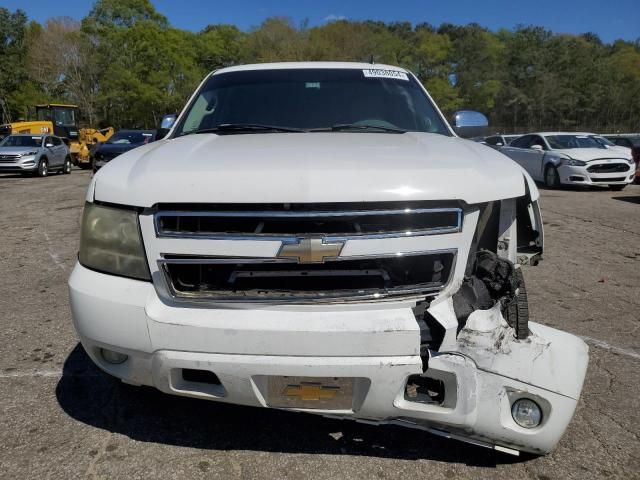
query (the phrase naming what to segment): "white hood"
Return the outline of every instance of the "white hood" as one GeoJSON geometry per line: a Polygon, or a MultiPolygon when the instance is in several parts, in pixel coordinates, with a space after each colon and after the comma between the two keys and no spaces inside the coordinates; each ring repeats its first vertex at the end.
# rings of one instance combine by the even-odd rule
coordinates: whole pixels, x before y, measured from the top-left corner
{"type": "Polygon", "coordinates": [[[611,147],[606,149],[596,148],[585,148],[563,149],[555,149],[552,151],[567,155],[573,159],[580,160],[587,162],[594,160],[607,159],[622,159],[626,160],[631,158],[631,152],[628,148],[626,152],[615,147],[611,147]]]}
{"type": "Polygon", "coordinates": [[[157,203],[290,203],[419,200],[462,200],[473,203],[520,196],[526,192],[522,168],[500,153],[475,142],[435,134],[419,133],[392,134],[335,132],[331,133],[286,133],[231,135],[197,134],[156,142],[121,155],[99,171],[95,178],[95,200],[150,208],[157,203]]]}

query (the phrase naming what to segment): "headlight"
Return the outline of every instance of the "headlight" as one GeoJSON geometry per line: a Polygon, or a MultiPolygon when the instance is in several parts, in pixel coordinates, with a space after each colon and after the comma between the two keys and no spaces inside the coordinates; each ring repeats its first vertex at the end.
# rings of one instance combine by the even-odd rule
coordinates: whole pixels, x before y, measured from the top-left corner
{"type": "Polygon", "coordinates": [[[32,151],[28,152],[22,153],[20,154],[22,157],[33,156],[35,155],[39,152],[35,151],[32,151]]]}
{"type": "Polygon", "coordinates": [[[586,162],[583,161],[570,158],[565,158],[567,159],[561,159],[560,165],[578,166],[587,166],[586,162]]]}
{"type": "Polygon", "coordinates": [[[80,241],[79,262],[89,268],[108,273],[145,280],[151,280],[139,229],[137,211],[102,206],[86,202],[83,215],[80,241]]]}
{"type": "Polygon", "coordinates": [[[522,398],[515,401],[512,406],[512,416],[515,422],[520,426],[524,428],[534,428],[541,424],[542,417],[542,413],[540,408],[537,403],[532,400],[526,398],[522,398]]]}

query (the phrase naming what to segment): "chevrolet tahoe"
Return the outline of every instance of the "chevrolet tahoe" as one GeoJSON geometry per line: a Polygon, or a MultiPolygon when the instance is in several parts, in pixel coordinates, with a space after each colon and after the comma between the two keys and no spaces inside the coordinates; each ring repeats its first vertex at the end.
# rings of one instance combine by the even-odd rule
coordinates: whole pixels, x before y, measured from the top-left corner
{"type": "MultiPolygon", "coordinates": [[[[84,349],[99,368],[129,384],[152,386],[166,393],[255,407],[285,409],[378,424],[403,425],[506,452],[543,454],[553,450],[571,420],[583,386],[588,358],[586,343],[573,335],[530,321],[523,272],[542,258],[543,230],[535,182],[520,166],[497,151],[458,136],[416,77],[405,69],[384,65],[304,62],[235,66],[215,71],[205,78],[164,138],[116,157],[93,177],[86,196],[78,260],[69,281],[73,321],[84,349]]],[[[460,128],[481,126],[481,115],[463,111],[455,118],[460,128]]]]}

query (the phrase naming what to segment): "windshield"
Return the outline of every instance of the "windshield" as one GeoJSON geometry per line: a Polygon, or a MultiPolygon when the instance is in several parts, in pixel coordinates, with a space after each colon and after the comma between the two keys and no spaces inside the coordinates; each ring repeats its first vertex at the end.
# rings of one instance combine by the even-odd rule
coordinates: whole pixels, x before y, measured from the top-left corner
{"type": "Polygon", "coordinates": [[[54,107],[53,109],[54,121],[56,125],[67,126],[72,126],[76,124],[75,119],[75,110],[71,108],[59,107],[54,107]]]}
{"type": "Polygon", "coordinates": [[[604,137],[597,135],[593,135],[592,138],[602,145],[608,146],[610,147],[615,145],[614,143],[604,137]]]}
{"type": "MultiPolygon", "coordinates": [[[[359,127],[349,131],[371,131],[380,132],[397,130],[429,132],[452,135],[434,106],[414,78],[401,71],[378,70],[372,69],[296,69],[256,70],[224,73],[210,77],[191,103],[176,130],[177,136],[205,129],[214,129],[222,125],[263,125],[302,130],[327,129],[337,126],[348,126],[359,127]]],[[[255,133],[263,130],[246,130],[233,130],[242,133],[255,133]]]]}
{"type": "Polygon", "coordinates": [[[42,137],[35,136],[10,135],[3,140],[0,146],[5,147],[40,147],[42,142],[42,137]]]}
{"type": "Polygon", "coordinates": [[[147,143],[151,141],[153,136],[152,132],[134,131],[122,131],[114,134],[106,143],[109,144],[119,144],[123,145],[138,144],[142,144],[147,143]]]}
{"type": "Polygon", "coordinates": [[[570,135],[555,135],[545,136],[549,144],[552,149],[563,149],[586,148],[605,148],[603,145],[590,136],[582,135],[570,135]]]}

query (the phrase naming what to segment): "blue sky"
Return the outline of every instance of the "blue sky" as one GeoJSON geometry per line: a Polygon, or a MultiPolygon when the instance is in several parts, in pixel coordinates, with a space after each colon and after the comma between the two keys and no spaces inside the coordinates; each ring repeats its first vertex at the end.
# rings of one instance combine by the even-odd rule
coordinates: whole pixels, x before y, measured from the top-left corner
{"type": "MultiPolygon", "coordinates": [[[[512,28],[519,24],[541,25],[557,33],[581,33],[589,31],[597,33],[604,41],[610,42],[616,39],[635,40],[640,38],[640,0],[541,0],[524,2],[516,0],[459,0],[455,1],[429,0],[326,0],[314,2],[303,0],[151,0],[157,10],[166,16],[172,25],[184,29],[199,30],[208,24],[221,23],[234,24],[244,30],[258,25],[268,16],[289,16],[296,22],[308,19],[312,26],[322,24],[330,19],[343,18],[354,20],[410,21],[415,24],[425,21],[435,25],[445,22],[460,24],[475,22],[494,30],[501,28],[512,28]]],[[[42,22],[53,16],[70,16],[78,19],[87,14],[92,6],[92,0],[0,0],[0,5],[14,11],[18,7],[26,11],[30,18],[42,22]]]]}

